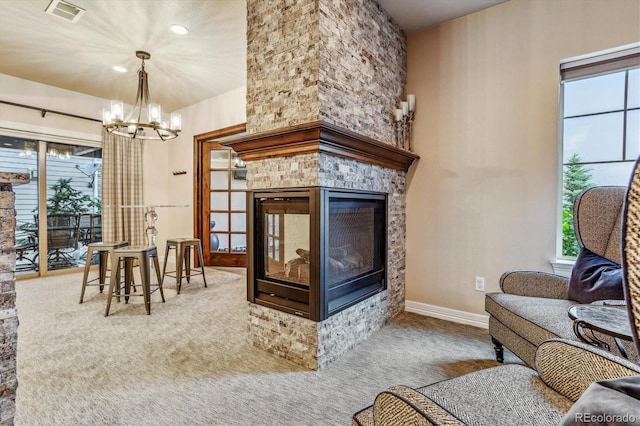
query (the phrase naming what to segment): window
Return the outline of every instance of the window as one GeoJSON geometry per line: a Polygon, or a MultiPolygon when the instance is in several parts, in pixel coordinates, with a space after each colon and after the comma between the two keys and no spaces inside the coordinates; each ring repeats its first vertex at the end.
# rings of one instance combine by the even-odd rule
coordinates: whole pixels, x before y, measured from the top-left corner
{"type": "Polygon", "coordinates": [[[585,59],[570,61],[561,64],[561,94],[560,108],[562,179],[561,229],[559,233],[560,258],[571,258],[577,256],[579,248],[574,234],[572,208],[575,197],[584,189],[595,186],[612,185],[627,186],[634,163],[640,154],[640,48],[636,47],[585,59]]]}
{"type": "Polygon", "coordinates": [[[246,254],[246,248],[246,165],[234,151],[226,147],[221,147],[210,150],[209,168],[209,204],[210,208],[209,223],[209,231],[210,237],[209,248],[210,252],[237,254],[246,254]]]}
{"type": "Polygon", "coordinates": [[[29,173],[31,179],[28,184],[16,186],[14,190],[16,199],[16,268],[18,274],[45,275],[47,271],[83,267],[86,260],[86,248],[88,244],[102,239],[101,215],[101,177],[102,151],[99,144],[83,145],[47,141],[0,135],[0,170],[29,173]]]}

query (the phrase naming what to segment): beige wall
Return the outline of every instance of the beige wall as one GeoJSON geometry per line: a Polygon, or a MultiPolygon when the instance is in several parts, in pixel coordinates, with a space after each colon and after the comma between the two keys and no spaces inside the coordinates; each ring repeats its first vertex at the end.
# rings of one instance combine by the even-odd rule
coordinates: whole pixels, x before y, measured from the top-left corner
{"type": "MultiPolygon", "coordinates": [[[[107,100],[37,83],[7,75],[0,74],[0,100],[58,111],[96,119],[101,119],[102,108],[109,106],[107,100]]],[[[20,131],[28,131],[32,134],[22,134],[27,138],[33,138],[40,134],[42,139],[53,140],[52,136],[64,135],[68,137],[91,141],[100,141],[102,128],[101,123],[77,119],[49,113],[43,118],[38,110],[26,109],[5,104],[0,104],[0,130],[4,134],[20,134],[20,131]]]]}
{"type": "Polygon", "coordinates": [[[408,36],[408,93],[416,93],[415,151],[422,157],[409,175],[407,201],[407,270],[406,300],[476,314],[484,314],[484,294],[474,290],[474,276],[485,276],[487,291],[499,291],[499,276],[510,267],[551,271],[550,260],[555,258],[556,209],[558,202],[558,71],[560,60],[640,41],[640,2],[636,0],[512,0],[489,9],[408,36]]]}

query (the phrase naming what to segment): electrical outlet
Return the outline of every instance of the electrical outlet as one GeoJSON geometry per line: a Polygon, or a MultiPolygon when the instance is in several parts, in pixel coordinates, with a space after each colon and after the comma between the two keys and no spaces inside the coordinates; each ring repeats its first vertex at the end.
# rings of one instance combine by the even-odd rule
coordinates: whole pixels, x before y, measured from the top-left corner
{"type": "Polygon", "coordinates": [[[485,290],[485,278],[483,277],[475,277],[475,290],[484,292],[485,290]]]}

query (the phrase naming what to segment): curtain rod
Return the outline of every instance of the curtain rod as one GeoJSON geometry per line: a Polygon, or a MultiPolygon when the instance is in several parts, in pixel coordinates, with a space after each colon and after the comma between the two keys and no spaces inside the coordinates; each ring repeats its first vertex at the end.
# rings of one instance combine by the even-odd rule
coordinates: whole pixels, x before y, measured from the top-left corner
{"type": "Polygon", "coordinates": [[[23,104],[0,100],[0,103],[18,107],[20,107],[40,111],[43,119],[47,113],[50,113],[69,117],[91,121],[98,122],[102,123],[102,120],[68,113],[59,111],[46,109],[23,104]]]}

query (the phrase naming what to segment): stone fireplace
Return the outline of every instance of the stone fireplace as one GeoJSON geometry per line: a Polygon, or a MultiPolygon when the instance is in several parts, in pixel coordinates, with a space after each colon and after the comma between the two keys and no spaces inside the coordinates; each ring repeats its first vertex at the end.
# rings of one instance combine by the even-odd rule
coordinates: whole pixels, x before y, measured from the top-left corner
{"type": "MultiPolygon", "coordinates": [[[[383,228],[384,253],[377,255],[386,258],[383,272],[379,269],[370,269],[371,275],[385,281],[381,287],[376,280],[364,286],[362,298],[356,297],[333,312],[327,304],[324,316],[319,309],[315,314],[295,297],[306,303],[303,284],[291,285],[298,296],[288,297],[268,286],[272,280],[264,273],[265,265],[256,262],[255,251],[269,250],[269,241],[255,243],[255,229],[248,223],[248,263],[254,265],[248,268],[249,338],[254,345],[311,369],[318,369],[327,365],[341,354],[379,329],[391,318],[404,310],[405,182],[406,170],[418,158],[415,154],[323,122],[316,122],[308,124],[251,135],[225,142],[247,162],[247,179],[250,190],[248,204],[250,209],[255,208],[257,200],[273,198],[275,203],[265,209],[277,213],[264,226],[276,226],[274,222],[287,209],[276,203],[286,199],[312,197],[343,197],[347,200],[353,200],[356,194],[381,200],[385,206],[383,228]],[[260,291],[260,279],[265,286],[260,291]],[[274,299],[280,307],[274,309],[274,299]],[[263,274],[255,276],[257,270],[263,274]]],[[[287,211],[294,216],[307,213],[307,204],[293,201],[287,211]]],[[[292,264],[289,270],[289,278],[304,279],[306,266],[296,269],[292,264]]],[[[295,253],[298,248],[305,250],[306,240],[297,240],[290,252],[295,253]]],[[[325,259],[325,275],[321,276],[319,263],[314,277],[326,280],[329,276],[325,259]]],[[[316,229],[317,238],[326,240],[331,236],[316,229]]],[[[280,272],[275,264],[270,272],[287,274],[284,266],[280,272]]],[[[313,255],[318,258],[323,250],[318,249],[313,255]]],[[[320,218],[309,218],[309,222],[320,222],[320,218]]],[[[293,253],[284,260],[295,259],[293,253]]],[[[300,222],[305,220],[297,218],[289,220],[300,222]]],[[[330,247],[324,246],[325,256],[330,247]]]]}
{"type": "Polygon", "coordinates": [[[386,289],[386,263],[387,209],[386,194],[350,190],[313,187],[249,191],[247,204],[250,241],[247,268],[247,295],[250,302],[317,321],[322,321],[386,289]]]}
{"type": "MultiPolygon", "coordinates": [[[[351,288],[346,303],[326,301],[329,247],[312,248],[310,233],[309,263],[306,267],[306,248],[295,240],[285,259],[266,259],[253,267],[264,275],[248,277],[249,340],[256,346],[311,369],[322,368],[382,327],[388,320],[404,310],[405,192],[406,172],[418,156],[395,146],[392,110],[405,95],[406,71],[406,40],[402,31],[376,0],[247,0],[247,136],[224,143],[236,151],[247,164],[247,186],[253,193],[321,191],[339,193],[374,193],[386,198],[386,242],[384,272],[375,265],[370,272],[377,279],[363,285],[361,294],[351,288]],[[310,276],[309,289],[302,282],[279,281],[278,272],[302,280],[308,266],[310,276]],[[280,294],[282,287],[269,287],[274,281],[292,287],[287,295],[280,294]],[[311,259],[323,257],[325,265],[311,264],[311,259]],[[313,274],[322,282],[312,291],[313,274]],[[278,302],[278,309],[273,309],[272,302],[278,302]],[[316,309],[314,296],[319,303],[316,309]]],[[[354,265],[364,264],[365,249],[356,249],[354,265]]],[[[268,251],[269,241],[254,245],[253,250],[268,251]]],[[[325,231],[314,230],[315,239],[330,238],[325,231]]],[[[310,228],[316,226],[310,216],[310,228]]]]}

